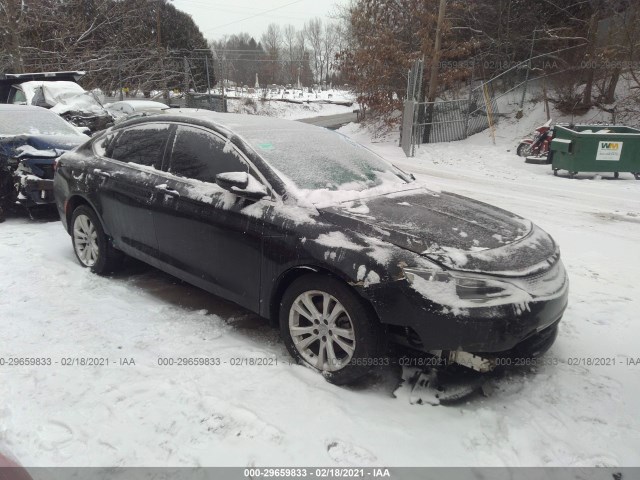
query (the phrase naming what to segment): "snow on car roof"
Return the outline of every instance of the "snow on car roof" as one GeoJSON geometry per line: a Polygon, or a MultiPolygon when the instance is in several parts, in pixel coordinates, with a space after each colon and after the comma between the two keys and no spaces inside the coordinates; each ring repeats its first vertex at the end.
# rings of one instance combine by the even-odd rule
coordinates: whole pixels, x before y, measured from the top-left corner
{"type": "Polygon", "coordinates": [[[128,105],[136,109],[167,109],[172,108],[164,103],[150,100],[135,100],[126,100],[118,101],[105,105],[112,108],[115,108],[121,105],[128,105]]]}
{"type": "Polygon", "coordinates": [[[0,111],[35,111],[33,112],[42,111],[46,111],[47,109],[41,107],[28,105],[8,104],[0,104],[0,111]]]}
{"type": "MultiPolygon", "coordinates": [[[[210,110],[189,108],[174,109],[167,114],[171,115],[187,117],[210,122],[226,128],[241,135],[246,132],[261,130],[267,128],[270,130],[278,130],[317,131],[317,127],[300,122],[284,119],[254,115],[215,112],[210,110]]],[[[156,121],[160,118],[156,116],[156,121]]]]}

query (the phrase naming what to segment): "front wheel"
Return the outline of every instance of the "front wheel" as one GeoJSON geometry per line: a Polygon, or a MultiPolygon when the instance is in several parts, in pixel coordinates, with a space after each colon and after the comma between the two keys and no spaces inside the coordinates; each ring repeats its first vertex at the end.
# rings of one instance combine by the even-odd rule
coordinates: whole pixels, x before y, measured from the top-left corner
{"type": "Polygon", "coordinates": [[[90,268],[94,273],[103,274],[115,271],[120,265],[122,258],[122,254],[113,247],[109,239],[106,235],[96,214],[88,205],[81,205],[74,210],[72,217],[72,244],[77,258],[83,267],[90,268]]]}
{"type": "Polygon", "coordinates": [[[298,362],[303,363],[322,373],[328,381],[337,384],[350,383],[367,374],[375,367],[384,365],[382,328],[372,310],[345,284],[334,278],[318,274],[310,274],[301,277],[294,281],[285,293],[280,304],[280,327],[282,337],[289,352],[298,362]]]}
{"type": "Polygon", "coordinates": [[[517,148],[517,155],[521,157],[526,157],[532,154],[532,144],[524,142],[521,142],[517,148]]]}

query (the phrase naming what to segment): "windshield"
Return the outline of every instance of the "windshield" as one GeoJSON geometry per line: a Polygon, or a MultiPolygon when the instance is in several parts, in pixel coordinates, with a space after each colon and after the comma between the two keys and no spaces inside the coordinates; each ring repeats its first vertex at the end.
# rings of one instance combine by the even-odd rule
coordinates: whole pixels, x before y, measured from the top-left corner
{"type": "Polygon", "coordinates": [[[304,190],[321,190],[336,191],[340,190],[361,191],[376,187],[389,182],[396,184],[407,183],[410,179],[398,169],[374,153],[343,135],[333,131],[292,122],[291,128],[263,129],[253,129],[243,132],[243,136],[256,151],[275,169],[298,188],[304,190]]]}
{"type": "MultiPolygon", "coordinates": [[[[3,112],[0,116],[0,136],[19,135],[81,135],[77,130],[57,115],[43,109],[37,109],[37,111],[21,111],[13,110],[9,112],[3,112]]],[[[29,107],[34,109],[37,107],[29,107]]]]}

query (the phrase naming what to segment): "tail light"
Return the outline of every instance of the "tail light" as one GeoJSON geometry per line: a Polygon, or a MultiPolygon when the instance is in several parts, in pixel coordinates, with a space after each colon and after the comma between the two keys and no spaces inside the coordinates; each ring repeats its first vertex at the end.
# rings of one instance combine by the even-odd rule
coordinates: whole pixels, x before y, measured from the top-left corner
{"type": "Polygon", "coordinates": [[[58,157],[54,162],[54,168],[53,166],[54,172],[54,173],[58,170],[60,162],[60,160],[58,157]]]}

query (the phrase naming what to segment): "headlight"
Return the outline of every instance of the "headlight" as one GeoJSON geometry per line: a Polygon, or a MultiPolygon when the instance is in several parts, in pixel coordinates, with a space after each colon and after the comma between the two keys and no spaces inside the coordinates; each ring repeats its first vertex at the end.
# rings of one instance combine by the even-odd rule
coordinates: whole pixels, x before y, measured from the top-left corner
{"type": "Polygon", "coordinates": [[[450,272],[436,269],[404,268],[405,277],[414,290],[418,291],[424,297],[447,306],[452,306],[460,308],[472,307],[476,304],[488,304],[495,305],[507,303],[519,303],[528,301],[532,298],[523,290],[508,282],[476,275],[459,272],[450,272]]]}
{"type": "Polygon", "coordinates": [[[456,285],[456,294],[462,299],[466,299],[480,301],[485,301],[489,299],[505,297],[509,295],[507,284],[502,284],[498,282],[488,280],[469,278],[454,278],[456,285]]]}

